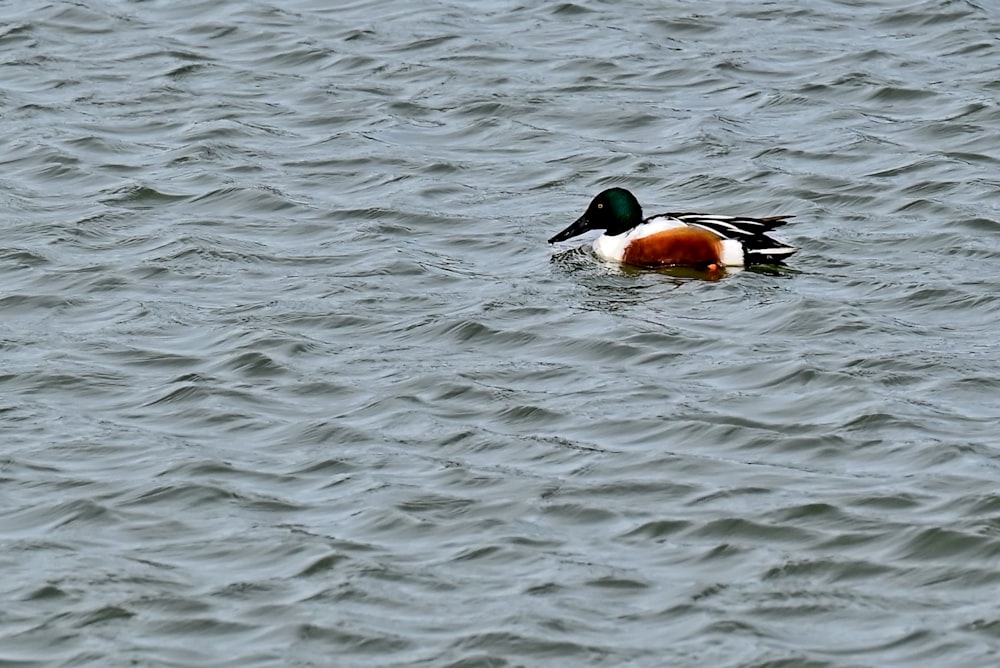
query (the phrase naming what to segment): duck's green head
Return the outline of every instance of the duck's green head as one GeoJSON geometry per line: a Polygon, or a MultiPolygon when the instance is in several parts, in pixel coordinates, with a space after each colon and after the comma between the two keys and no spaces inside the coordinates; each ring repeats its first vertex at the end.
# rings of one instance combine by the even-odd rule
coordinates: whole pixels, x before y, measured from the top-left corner
{"type": "Polygon", "coordinates": [[[622,188],[611,188],[600,193],[593,199],[585,213],[571,225],[548,240],[549,243],[554,243],[574,237],[593,229],[604,229],[606,234],[613,236],[626,232],[642,222],[642,208],[632,193],[622,188]]]}

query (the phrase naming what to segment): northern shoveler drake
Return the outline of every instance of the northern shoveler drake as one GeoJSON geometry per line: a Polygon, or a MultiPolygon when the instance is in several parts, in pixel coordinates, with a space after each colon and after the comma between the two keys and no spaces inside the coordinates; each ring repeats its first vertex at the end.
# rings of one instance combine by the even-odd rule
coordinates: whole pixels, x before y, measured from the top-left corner
{"type": "Polygon", "coordinates": [[[633,194],[624,188],[611,188],[600,193],[593,199],[585,213],[571,225],[547,241],[553,243],[572,238],[592,229],[605,230],[593,243],[594,250],[600,258],[641,267],[688,267],[713,270],[726,266],[745,266],[753,264],[778,264],[797,250],[768,236],[768,232],[785,224],[790,216],[773,216],[761,218],[684,213],[669,213],[643,218],[641,207],[633,194]]]}

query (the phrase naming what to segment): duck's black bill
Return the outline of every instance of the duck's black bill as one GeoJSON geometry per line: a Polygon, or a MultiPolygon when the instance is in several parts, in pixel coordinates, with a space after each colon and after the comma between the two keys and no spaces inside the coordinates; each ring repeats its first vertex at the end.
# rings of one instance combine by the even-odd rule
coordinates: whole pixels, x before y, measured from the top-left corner
{"type": "Polygon", "coordinates": [[[550,244],[566,240],[584,233],[591,229],[590,222],[585,213],[584,215],[562,231],[558,233],[548,240],[550,244]]]}

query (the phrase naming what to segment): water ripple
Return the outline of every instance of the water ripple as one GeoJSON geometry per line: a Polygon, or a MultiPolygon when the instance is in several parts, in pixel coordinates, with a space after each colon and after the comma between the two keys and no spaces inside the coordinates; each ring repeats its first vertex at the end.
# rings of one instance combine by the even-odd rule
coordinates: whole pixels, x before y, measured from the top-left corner
{"type": "Polygon", "coordinates": [[[357,0],[332,7],[304,0],[278,6],[183,2],[157,6],[107,0],[2,9],[5,238],[0,254],[0,427],[7,436],[0,460],[5,601],[0,660],[19,665],[279,665],[296,664],[395,665],[987,666],[1000,628],[991,594],[998,578],[995,358],[997,221],[995,37],[999,15],[972,3],[745,5],[635,3],[627,21],[596,0],[529,6],[520,2],[394,4],[357,0]],[[578,215],[596,191],[616,185],[634,189],[647,209],[796,215],[781,234],[801,249],[785,271],[641,272],[602,264],[584,244],[551,251],[543,241],[578,215]]]}

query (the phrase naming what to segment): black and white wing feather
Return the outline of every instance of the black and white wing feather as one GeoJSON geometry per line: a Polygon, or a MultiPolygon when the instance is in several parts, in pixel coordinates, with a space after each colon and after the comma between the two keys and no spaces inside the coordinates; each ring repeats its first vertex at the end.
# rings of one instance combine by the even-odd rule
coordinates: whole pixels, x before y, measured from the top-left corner
{"type": "Polygon", "coordinates": [[[778,227],[785,225],[792,216],[772,216],[759,218],[691,213],[670,213],[665,215],[677,219],[688,225],[705,229],[722,237],[740,241],[745,250],[746,264],[775,264],[781,262],[797,250],[771,237],[768,233],[778,227]]]}

